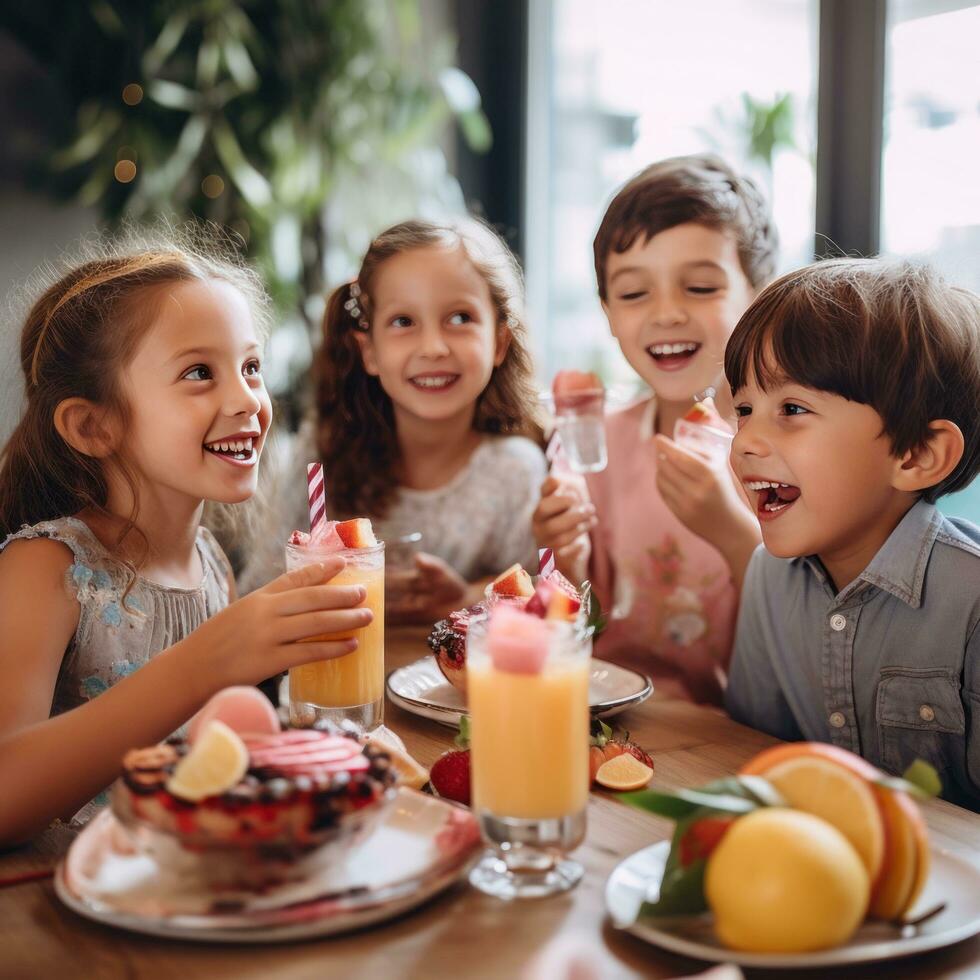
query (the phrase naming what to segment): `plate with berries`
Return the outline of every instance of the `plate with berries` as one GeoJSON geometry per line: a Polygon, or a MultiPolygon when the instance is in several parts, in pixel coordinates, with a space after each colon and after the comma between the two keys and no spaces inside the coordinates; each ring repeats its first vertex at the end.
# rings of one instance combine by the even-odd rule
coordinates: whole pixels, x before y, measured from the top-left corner
{"type": "MultiPolygon", "coordinates": [[[[470,624],[486,617],[495,605],[507,602],[543,618],[558,618],[578,623],[594,635],[602,630],[603,618],[588,582],[576,589],[559,571],[545,564],[536,580],[518,563],[500,574],[488,587],[484,601],[454,612],[434,625],[427,641],[432,654],[390,672],[386,681],[387,694],[393,703],[410,712],[452,727],[458,727],[462,716],[466,714],[466,637],[470,624]]],[[[590,711],[593,717],[611,717],[647,699],[654,690],[649,677],[637,671],[593,657],[591,662],[589,682],[590,711]]]]}
{"type": "Polygon", "coordinates": [[[481,852],[477,822],[463,806],[416,791],[429,776],[392,733],[378,731],[365,740],[338,730],[281,729],[277,714],[255,688],[228,688],[216,695],[187,726],[188,736],[126,752],[109,808],[99,813],[74,841],[54,878],[57,896],[79,915],[122,929],[170,938],[230,942],[275,942],[331,935],[377,923],[410,910],[464,877],[481,852]]]}

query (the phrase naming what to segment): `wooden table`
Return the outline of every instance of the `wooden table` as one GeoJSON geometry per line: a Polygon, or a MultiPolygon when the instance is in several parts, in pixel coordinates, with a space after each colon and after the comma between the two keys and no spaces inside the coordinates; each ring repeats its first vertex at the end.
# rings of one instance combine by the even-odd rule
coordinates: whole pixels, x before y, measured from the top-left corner
{"type": "MultiPolygon", "coordinates": [[[[611,927],[605,919],[603,895],[606,879],[617,863],[632,852],[670,835],[670,823],[627,807],[611,796],[592,794],[587,839],[576,854],[587,870],[583,881],[570,893],[537,902],[506,903],[484,896],[463,883],[403,918],[356,934],[289,945],[235,946],[164,941],[99,926],[68,911],[55,897],[50,879],[0,889],[0,978],[56,977],[251,978],[349,977],[354,978],[517,978],[538,951],[559,936],[585,939],[601,957],[603,978],[686,976],[708,969],[706,964],[668,954],[611,927]]],[[[729,773],[773,739],[733,723],[718,713],[678,701],[654,698],[618,719],[656,759],[655,786],[693,786],[729,773]]],[[[976,976],[980,971],[980,937],[947,949],[909,959],[833,972],[834,978],[923,978],[976,976]]],[[[980,864],[980,816],[935,800],[924,807],[933,843],[980,864]]],[[[386,723],[403,737],[411,753],[428,766],[451,744],[452,731],[387,704],[386,723]]],[[[29,848],[0,856],[0,878],[50,864],[66,843],[49,835],[29,848]]],[[[389,630],[387,653],[389,670],[425,654],[421,629],[389,630]]],[[[774,971],[746,971],[746,975],[773,978],[785,975],[774,971]]]]}

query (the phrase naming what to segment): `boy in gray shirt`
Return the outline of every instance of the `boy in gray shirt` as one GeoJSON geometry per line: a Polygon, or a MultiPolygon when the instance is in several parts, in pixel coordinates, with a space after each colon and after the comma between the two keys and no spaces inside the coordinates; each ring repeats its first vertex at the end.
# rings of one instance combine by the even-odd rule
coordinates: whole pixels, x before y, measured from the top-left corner
{"type": "Polygon", "coordinates": [[[782,738],[824,741],[857,752],[886,771],[899,774],[918,757],[938,769],[947,799],[978,811],[980,805],[980,527],[941,515],[934,501],[969,484],[980,469],[980,297],[948,285],[926,267],[865,258],[820,262],[782,277],[764,290],[742,317],[727,346],[725,367],[734,395],[738,425],[731,464],[756,509],[764,538],[746,573],[726,700],[733,718],[782,738]]]}

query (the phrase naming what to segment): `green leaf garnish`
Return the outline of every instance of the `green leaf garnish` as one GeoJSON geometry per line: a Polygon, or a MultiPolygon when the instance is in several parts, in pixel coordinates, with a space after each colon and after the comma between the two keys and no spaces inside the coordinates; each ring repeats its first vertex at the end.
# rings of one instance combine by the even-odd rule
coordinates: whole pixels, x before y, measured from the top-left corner
{"type": "Polygon", "coordinates": [[[937,771],[931,764],[921,759],[916,759],[905,771],[902,777],[886,776],[876,780],[876,784],[894,790],[908,793],[918,799],[926,800],[937,797],[942,793],[942,783],[937,771]]]}

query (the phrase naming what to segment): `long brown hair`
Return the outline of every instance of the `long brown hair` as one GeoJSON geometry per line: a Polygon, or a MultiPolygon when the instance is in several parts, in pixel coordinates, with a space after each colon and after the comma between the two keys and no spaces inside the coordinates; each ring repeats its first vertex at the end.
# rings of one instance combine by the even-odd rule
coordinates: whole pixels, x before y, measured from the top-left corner
{"type": "Polygon", "coordinates": [[[104,513],[108,494],[106,464],[116,466],[133,493],[134,509],[120,530],[119,541],[132,529],[138,511],[137,484],[123,452],[106,459],[95,459],[73,448],[58,434],[54,419],[59,402],[72,397],[82,397],[126,422],[127,410],[121,387],[122,372],[157,313],[157,293],[162,286],[194,280],[224,279],[239,289],[248,300],[261,329],[268,321],[268,303],[258,279],[236,256],[231,243],[214,228],[190,225],[182,229],[128,230],[115,239],[86,243],[81,259],[69,263],[36,287],[41,293],[27,312],[21,336],[20,357],[26,388],[26,410],[0,455],[0,539],[26,525],[75,514],[87,507],[104,513]]]}
{"type": "Polygon", "coordinates": [[[398,487],[394,471],[399,455],[392,402],[377,378],[365,372],[355,332],[370,329],[372,310],[372,287],[379,268],[389,258],[407,250],[427,247],[462,248],[489,288],[499,330],[509,333],[509,345],[502,364],[494,368],[489,383],[477,401],[473,429],[492,434],[521,434],[540,440],[537,402],[523,306],[523,281],[517,261],[501,238],[487,226],[473,218],[447,223],[412,220],[390,227],[371,243],[355,281],[337,288],[328,300],[323,323],[323,341],[315,361],[316,399],[318,418],[317,446],[323,464],[326,494],[332,510],[339,514],[362,514],[383,517],[398,487]],[[361,292],[352,304],[352,288],[355,284],[361,292]]]}

